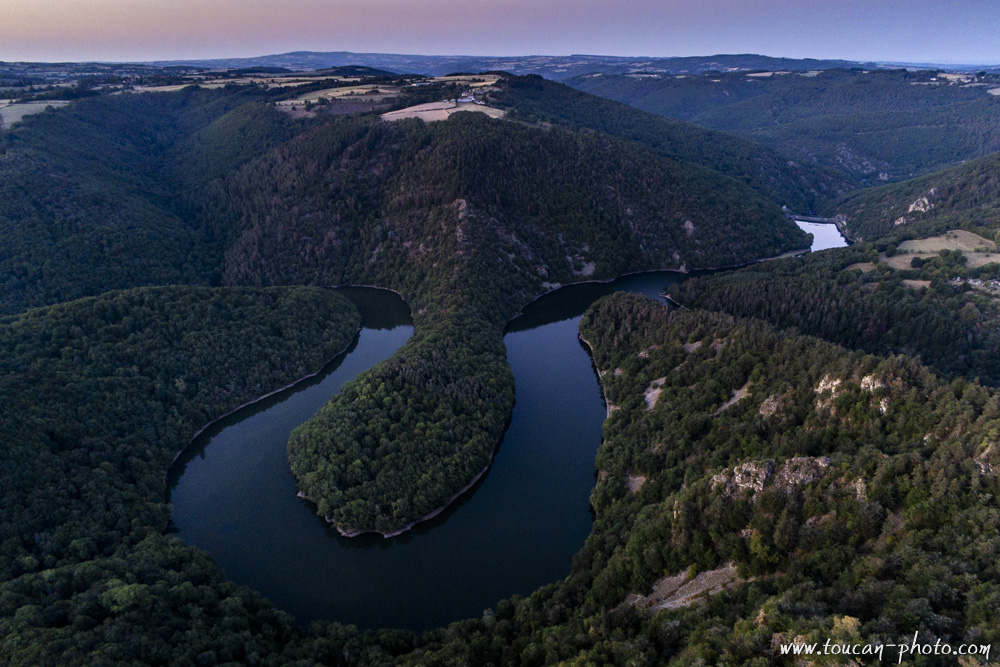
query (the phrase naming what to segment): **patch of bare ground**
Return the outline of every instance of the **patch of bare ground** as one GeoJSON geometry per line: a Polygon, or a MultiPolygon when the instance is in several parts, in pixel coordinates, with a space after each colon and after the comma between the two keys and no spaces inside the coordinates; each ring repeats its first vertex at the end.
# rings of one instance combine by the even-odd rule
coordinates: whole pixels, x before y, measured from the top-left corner
{"type": "Polygon", "coordinates": [[[648,411],[652,410],[658,401],[663,390],[662,387],[667,377],[662,377],[652,381],[645,391],[644,396],[648,411]]]}
{"type": "Polygon", "coordinates": [[[717,416],[724,411],[750,395],[749,386],[749,379],[741,388],[734,390],[731,398],[714,412],[713,416],[717,416]]]}
{"type": "Polygon", "coordinates": [[[857,269],[865,273],[869,272],[875,269],[876,264],[869,262],[862,262],[853,264],[845,268],[845,270],[857,269]]]}
{"type": "Polygon", "coordinates": [[[645,475],[626,475],[625,480],[627,486],[630,492],[634,494],[634,493],[638,492],[648,479],[645,475]]]}
{"type": "Polygon", "coordinates": [[[381,115],[382,119],[388,121],[396,121],[409,118],[419,118],[427,122],[446,120],[451,114],[463,111],[470,111],[483,113],[493,118],[501,118],[506,114],[503,110],[490,107],[481,104],[449,101],[444,101],[418,105],[395,111],[385,113],[381,115]]]}
{"type": "Polygon", "coordinates": [[[922,289],[930,286],[931,281],[927,280],[916,280],[905,279],[901,282],[908,288],[915,289],[922,289]]]}
{"type": "Polygon", "coordinates": [[[665,577],[654,583],[650,594],[645,596],[634,594],[627,596],[625,602],[639,608],[655,611],[665,609],[675,609],[692,605],[702,598],[742,584],[746,581],[738,577],[735,564],[728,563],[717,569],[701,573],[692,578],[689,571],[684,571],[672,576],[665,577]]]}

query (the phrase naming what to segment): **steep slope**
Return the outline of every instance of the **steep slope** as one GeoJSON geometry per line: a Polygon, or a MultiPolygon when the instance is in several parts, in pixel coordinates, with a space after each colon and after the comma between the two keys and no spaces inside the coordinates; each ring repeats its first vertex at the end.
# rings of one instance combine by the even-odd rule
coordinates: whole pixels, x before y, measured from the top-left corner
{"type": "Polygon", "coordinates": [[[194,433],[211,419],[318,370],[351,341],[361,320],[353,304],[335,293],[314,288],[241,288],[161,287],[116,291],[0,319],[0,392],[4,406],[0,426],[3,520],[0,524],[0,577],[5,578],[113,554],[165,529],[169,518],[165,481],[168,466],[194,433]]]}
{"type": "MultiPolygon", "coordinates": [[[[733,152],[710,151],[711,159],[694,158],[697,145],[718,137],[661,135],[659,141],[687,142],[675,160],[662,149],[593,132],[491,120],[476,114],[457,114],[447,122],[387,124],[373,115],[333,117],[323,114],[298,122],[278,113],[266,102],[289,93],[248,88],[103,98],[79,102],[4,137],[10,181],[2,222],[18,238],[5,255],[1,274],[12,286],[7,311],[116,287],[166,282],[266,285],[368,283],[401,290],[415,310],[416,334],[400,354],[359,379],[358,396],[375,397],[350,406],[338,398],[310,439],[293,439],[290,452],[296,475],[324,515],[342,511],[341,526],[354,530],[396,530],[447,500],[486,466],[510,412],[514,394],[502,342],[502,325],[525,302],[554,284],[656,267],[691,268],[739,263],[803,246],[805,236],[783,217],[777,205],[721,170],[739,161],[733,152]],[[48,170],[67,174],[56,201],[46,201],[39,179],[48,170]],[[378,461],[396,460],[370,444],[385,440],[391,452],[409,451],[388,482],[378,461]],[[430,472],[429,488],[413,493],[412,471],[430,472]],[[45,238],[56,238],[56,254],[46,249],[45,238]],[[349,475],[342,462],[362,461],[349,475]]],[[[413,89],[418,99],[435,93],[426,86],[413,89]]],[[[561,100],[533,100],[539,111],[561,100]]]]}
{"type": "Polygon", "coordinates": [[[636,106],[640,109],[691,122],[756,141],[802,160],[842,170],[865,184],[908,178],[1000,150],[1000,137],[995,130],[1000,114],[1000,100],[986,92],[1000,84],[997,75],[959,77],[932,72],[911,72],[903,70],[838,70],[802,74],[790,73],[777,74],[715,73],[698,76],[581,76],[567,82],[577,88],[636,106]]]}
{"type": "Polygon", "coordinates": [[[502,82],[500,91],[496,95],[498,102],[510,108],[514,118],[564,125],[575,129],[596,131],[643,144],[670,158],[698,164],[716,170],[748,185],[772,201],[796,211],[810,211],[821,201],[838,196],[856,187],[852,179],[843,173],[813,165],[793,162],[785,155],[759,144],[647,112],[536,77],[520,77],[502,82]]]}
{"type": "Polygon", "coordinates": [[[958,262],[944,262],[938,257],[918,269],[892,270],[871,244],[856,244],[852,247],[814,253],[798,258],[769,262],[730,272],[717,273],[691,279],[673,291],[673,297],[686,306],[763,319],[780,328],[820,337],[848,348],[879,354],[904,354],[919,358],[942,377],[976,379],[990,386],[1000,385],[1000,361],[996,354],[1000,344],[1000,307],[992,295],[972,289],[971,285],[948,282],[957,277],[975,278],[988,269],[971,269],[958,262]]]}
{"type": "Polygon", "coordinates": [[[415,311],[413,339],[394,358],[369,371],[293,435],[288,448],[292,468],[305,495],[317,503],[317,511],[346,532],[395,532],[442,506],[486,467],[512,407],[513,391],[502,342],[503,325],[523,303],[544,290],[543,282],[568,282],[655,267],[685,267],[740,263],[801,245],[803,241],[778,208],[738,182],[698,166],[681,164],[635,144],[608,137],[526,126],[469,113],[429,125],[417,120],[390,124],[371,118],[337,119],[246,166],[219,190],[210,215],[231,229],[224,278],[231,283],[271,284],[365,282],[399,289],[415,311]]]}
{"type": "Polygon", "coordinates": [[[9,132],[0,132],[0,233],[6,241],[0,248],[0,313],[9,313],[118,288],[159,284],[216,282],[220,248],[211,227],[199,224],[185,209],[193,190],[206,180],[234,167],[274,140],[290,138],[297,124],[269,108],[251,103],[269,95],[257,90],[207,91],[189,89],[175,94],[125,95],[80,100],[56,112],[34,115],[9,132]]]}
{"type": "Polygon", "coordinates": [[[844,217],[845,228],[853,238],[872,240],[889,236],[928,236],[945,230],[963,228],[993,237],[1000,225],[1000,155],[989,156],[954,167],[903,182],[860,191],[846,196],[829,206],[828,213],[844,217]]]}

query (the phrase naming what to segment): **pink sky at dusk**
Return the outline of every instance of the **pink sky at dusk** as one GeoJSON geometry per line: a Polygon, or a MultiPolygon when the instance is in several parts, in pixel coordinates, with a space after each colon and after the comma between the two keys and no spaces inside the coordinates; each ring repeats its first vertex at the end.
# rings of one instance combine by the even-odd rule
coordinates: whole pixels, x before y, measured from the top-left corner
{"type": "Polygon", "coordinates": [[[587,53],[593,54],[662,56],[752,52],[778,56],[957,63],[1000,63],[1000,1],[860,0],[813,1],[769,0],[618,0],[271,0],[0,0],[0,60],[99,60],[120,61],[249,56],[300,50],[435,54],[504,55],[587,53]]]}

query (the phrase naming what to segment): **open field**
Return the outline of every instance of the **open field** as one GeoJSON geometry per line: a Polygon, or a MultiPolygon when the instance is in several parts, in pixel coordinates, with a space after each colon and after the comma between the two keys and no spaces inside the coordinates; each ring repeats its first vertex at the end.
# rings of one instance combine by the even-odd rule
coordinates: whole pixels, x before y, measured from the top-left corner
{"type": "Polygon", "coordinates": [[[347,97],[354,97],[372,100],[380,100],[397,95],[401,92],[399,86],[385,85],[370,85],[348,86],[325,89],[302,94],[294,101],[301,102],[316,102],[321,99],[333,99],[347,97]]]}
{"type": "Polygon", "coordinates": [[[64,101],[47,100],[19,103],[0,103],[0,121],[2,121],[2,127],[7,128],[23,119],[26,116],[44,111],[46,107],[51,106],[54,108],[60,108],[70,102],[64,101]]]}
{"type": "Polygon", "coordinates": [[[444,101],[418,105],[399,110],[386,113],[381,115],[382,120],[395,121],[410,118],[419,118],[427,122],[446,120],[451,114],[461,111],[467,111],[480,112],[494,118],[501,118],[505,115],[503,110],[473,103],[456,103],[448,101],[444,101]]]}
{"type": "Polygon", "coordinates": [[[433,81],[440,82],[460,83],[472,88],[485,87],[495,84],[502,76],[495,74],[477,74],[475,75],[463,75],[435,77],[433,81]]]}
{"type": "MultiPolygon", "coordinates": [[[[237,78],[192,77],[191,81],[186,83],[160,86],[137,86],[133,92],[173,92],[194,84],[204,89],[219,89],[229,84],[240,85],[260,85],[268,87],[291,87],[313,83],[321,80],[340,81],[348,82],[361,79],[357,77],[334,77],[328,76],[312,77],[296,76],[292,77],[272,76],[250,76],[237,78]]],[[[318,95],[329,91],[320,91],[309,95],[318,95]]]]}
{"type": "Polygon", "coordinates": [[[968,266],[977,267],[994,262],[1000,262],[1000,253],[995,252],[997,246],[994,242],[965,230],[952,230],[943,235],[922,239],[906,241],[899,246],[896,254],[892,257],[880,256],[886,262],[894,269],[909,269],[913,257],[929,258],[935,256],[942,250],[961,250],[968,259],[968,266]]]}

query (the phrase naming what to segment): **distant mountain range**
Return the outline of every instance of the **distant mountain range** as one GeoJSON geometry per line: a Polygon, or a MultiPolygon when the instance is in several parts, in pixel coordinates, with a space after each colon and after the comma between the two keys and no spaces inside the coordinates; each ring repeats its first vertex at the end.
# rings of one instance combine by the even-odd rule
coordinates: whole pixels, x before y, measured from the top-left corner
{"type": "Polygon", "coordinates": [[[842,60],[794,59],[748,54],[656,58],[589,55],[547,56],[541,55],[501,57],[473,56],[433,56],[371,53],[298,51],[283,54],[252,57],[196,60],[156,61],[148,64],[163,66],[184,66],[214,68],[280,67],[300,71],[352,65],[359,65],[389,70],[399,73],[415,73],[436,76],[457,72],[476,72],[501,70],[520,75],[537,74],[547,78],[559,80],[587,73],[600,72],[612,74],[633,72],[700,73],[709,71],[760,70],[778,70],[805,71],[857,66],[875,67],[875,63],[864,63],[842,60]]]}

